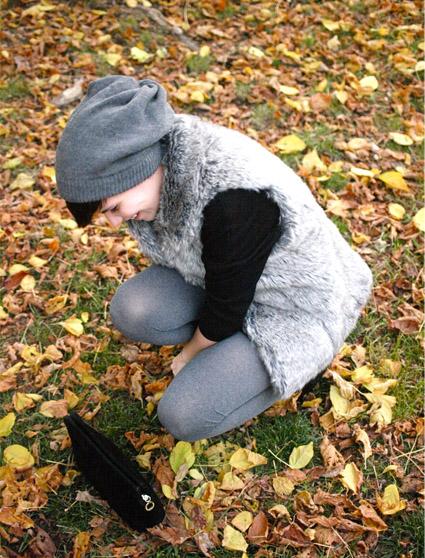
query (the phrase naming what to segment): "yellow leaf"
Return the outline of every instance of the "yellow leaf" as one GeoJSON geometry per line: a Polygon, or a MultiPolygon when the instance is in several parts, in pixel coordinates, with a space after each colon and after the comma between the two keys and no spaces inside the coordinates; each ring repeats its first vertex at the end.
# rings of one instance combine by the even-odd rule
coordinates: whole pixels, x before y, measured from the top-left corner
{"type": "Polygon", "coordinates": [[[298,88],[282,85],[280,85],[279,90],[280,92],[285,94],[288,95],[294,95],[299,94],[299,89],[296,89],[298,88]]]}
{"type": "Polygon", "coordinates": [[[221,481],[220,488],[222,490],[238,490],[242,489],[245,485],[243,481],[235,474],[232,472],[226,472],[223,476],[222,483],[221,481]]]}
{"type": "Polygon", "coordinates": [[[207,45],[203,45],[199,50],[199,56],[201,57],[205,57],[209,55],[210,53],[210,47],[207,45]]]}
{"type": "Polygon", "coordinates": [[[148,416],[151,416],[155,409],[155,403],[154,405],[153,401],[149,401],[146,406],[146,412],[148,416]]]}
{"type": "Polygon", "coordinates": [[[11,434],[16,418],[15,414],[12,412],[7,413],[1,420],[0,418],[0,437],[5,437],[11,434]]]}
{"type": "Polygon", "coordinates": [[[360,81],[360,85],[363,90],[367,92],[376,90],[378,87],[378,82],[375,76],[370,76],[363,77],[360,81]]]}
{"type": "Polygon", "coordinates": [[[84,328],[82,323],[80,319],[79,319],[74,316],[69,318],[65,321],[60,321],[59,324],[63,326],[65,330],[72,334],[73,335],[78,337],[84,333],[84,328]]]}
{"type": "Polygon", "coordinates": [[[308,103],[308,100],[304,99],[300,101],[284,98],[284,102],[289,106],[295,109],[299,112],[309,112],[310,110],[308,103]]]}
{"type": "Polygon", "coordinates": [[[149,451],[144,453],[136,456],[136,460],[137,462],[142,468],[150,470],[151,469],[151,465],[150,458],[151,460],[152,451],[149,451]]]}
{"type": "Polygon", "coordinates": [[[53,314],[63,309],[68,299],[68,295],[66,294],[64,295],[58,295],[47,300],[46,303],[44,310],[49,315],[53,314]]]}
{"type": "Polygon", "coordinates": [[[347,415],[350,408],[349,401],[341,395],[340,391],[336,386],[332,385],[330,388],[330,398],[334,409],[338,416],[343,417],[347,415]]]}
{"type": "Polygon", "coordinates": [[[68,409],[73,409],[78,403],[80,399],[79,398],[76,394],[67,388],[65,388],[64,391],[64,399],[66,400],[68,407],[68,409]]]}
{"type": "Polygon", "coordinates": [[[344,468],[341,474],[341,481],[344,486],[349,489],[356,493],[358,492],[359,488],[363,481],[363,476],[361,472],[357,467],[355,463],[349,462],[344,468]]]}
{"type": "Polygon", "coordinates": [[[178,441],[172,450],[170,454],[169,460],[171,467],[176,474],[182,464],[186,464],[188,468],[191,468],[195,460],[195,455],[192,449],[190,442],[184,441],[178,441]]]}
{"type": "Polygon", "coordinates": [[[28,262],[30,265],[37,269],[44,266],[48,261],[44,259],[38,257],[34,255],[33,255],[29,258],[28,262]]]}
{"type": "Polygon", "coordinates": [[[294,134],[290,134],[281,138],[274,144],[282,153],[287,154],[302,151],[307,147],[303,140],[294,134]]]}
{"type": "Polygon", "coordinates": [[[325,18],[321,20],[321,22],[326,29],[330,31],[334,31],[340,28],[340,23],[335,21],[333,21],[325,18]]]}
{"type": "Polygon", "coordinates": [[[3,320],[8,318],[9,314],[4,310],[3,306],[0,305],[0,320],[3,320]]]}
{"type": "Polygon", "coordinates": [[[172,489],[169,485],[163,484],[161,484],[162,490],[165,496],[169,499],[176,499],[176,497],[173,493],[172,489]]]}
{"type": "Polygon", "coordinates": [[[307,171],[311,173],[312,171],[316,169],[320,171],[326,171],[327,167],[320,158],[318,154],[316,149],[312,149],[314,150],[309,152],[302,158],[302,165],[307,171]]]}
{"type": "Polygon", "coordinates": [[[336,91],[335,90],[334,95],[341,104],[345,104],[348,99],[348,93],[345,91],[336,91]]]}
{"type": "Polygon", "coordinates": [[[90,316],[88,312],[83,312],[80,314],[81,320],[83,323],[87,323],[89,319],[90,316]]]}
{"type": "Polygon", "coordinates": [[[21,280],[20,285],[21,289],[25,292],[31,292],[34,290],[36,282],[35,278],[31,275],[27,275],[21,280]]]}
{"type": "Polygon", "coordinates": [[[102,58],[111,66],[115,66],[122,60],[122,56],[120,54],[111,52],[107,52],[102,54],[102,58]]]}
{"type": "Polygon", "coordinates": [[[351,166],[350,171],[353,175],[359,176],[374,177],[377,173],[371,170],[365,169],[359,167],[351,166]]]}
{"type": "Polygon", "coordinates": [[[10,190],[21,189],[30,189],[35,182],[34,178],[30,175],[25,173],[19,173],[15,180],[11,183],[10,188],[10,190]]]}
{"type": "Polygon", "coordinates": [[[416,228],[422,232],[425,232],[425,208],[421,208],[416,214],[413,218],[412,221],[416,228]]]}
{"type": "Polygon", "coordinates": [[[268,461],[267,458],[259,454],[244,448],[240,448],[232,454],[229,460],[230,465],[235,468],[243,470],[247,470],[255,466],[260,465],[267,464],[268,461]]]}
{"type": "Polygon", "coordinates": [[[392,189],[410,192],[410,190],[402,175],[397,171],[389,171],[378,175],[375,177],[382,181],[392,189]]]}
{"type": "Polygon", "coordinates": [[[289,467],[296,469],[300,469],[306,466],[310,462],[314,455],[313,442],[307,443],[309,444],[299,446],[293,449],[289,458],[289,467]]]}
{"type": "Polygon", "coordinates": [[[392,140],[399,145],[408,146],[413,144],[413,141],[411,137],[405,134],[403,134],[396,132],[390,132],[389,135],[392,140]]]}
{"type": "Polygon", "coordinates": [[[284,476],[277,476],[272,478],[272,482],[274,490],[279,497],[288,496],[291,494],[294,489],[294,485],[292,481],[288,478],[284,476]]]}
{"type": "Polygon", "coordinates": [[[203,474],[197,469],[191,468],[188,472],[190,476],[191,477],[196,480],[203,480],[204,478],[203,474]]]}
{"type": "Polygon", "coordinates": [[[388,211],[391,216],[395,219],[398,220],[402,220],[406,212],[404,207],[401,205],[397,203],[390,203],[388,206],[388,211]]]}
{"type": "Polygon", "coordinates": [[[395,465],[388,465],[382,472],[382,474],[385,474],[387,472],[392,472],[392,471],[396,472],[397,470],[397,466],[395,465]]]}
{"type": "MultiPolygon", "coordinates": [[[[20,165],[22,162],[22,158],[18,156],[19,157],[16,157],[6,160],[6,162],[1,165],[1,169],[2,168],[6,170],[9,169],[13,169],[20,165]]],[[[7,51],[2,51],[2,53],[6,52],[7,51]]]]}
{"type": "Polygon", "coordinates": [[[130,53],[132,58],[141,63],[145,63],[149,61],[153,58],[153,54],[148,53],[144,50],[137,47],[132,47],[130,53]]]}
{"type": "Polygon", "coordinates": [[[357,244],[362,244],[362,243],[370,241],[370,237],[369,236],[362,233],[357,234],[353,233],[352,234],[352,240],[357,244]]]}
{"type": "Polygon", "coordinates": [[[15,392],[13,398],[12,398],[15,410],[18,412],[20,412],[25,409],[34,407],[35,405],[34,400],[25,393],[17,392],[15,392]]]}
{"type": "Polygon", "coordinates": [[[372,426],[376,424],[379,431],[382,427],[391,423],[392,419],[392,411],[391,407],[387,402],[383,402],[380,406],[375,409],[371,411],[369,424],[372,426]]]}
{"type": "Polygon", "coordinates": [[[253,520],[253,516],[251,512],[247,511],[243,511],[239,513],[232,519],[231,523],[238,529],[243,532],[245,532],[249,527],[251,525],[253,520]]]}
{"type": "Polygon", "coordinates": [[[78,224],[72,219],[59,219],[59,223],[64,229],[71,230],[78,228],[78,224]]]}
{"type": "Polygon", "coordinates": [[[366,365],[363,366],[355,369],[352,374],[351,376],[352,380],[354,383],[361,384],[365,385],[371,381],[373,376],[373,369],[366,365]]]}
{"type": "Polygon", "coordinates": [[[304,400],[301,406],[307,408],[309,408],[318,407],[322,401],[322,398],[318,397],[320,398],[315,398],[311,400],[305,401],[304,400]]]}
{"type": "Polygon", "coordinates": [[[193,101],[201,103],[204,103],[205,101],[205,97],[203,92],[201,91],[193,91],[190,95],[190,100],[193,101]]]}
{"type": "Polygon", "coordinates": [[[356,396],[356,390],[353,384],[343,379],[337,372],[330,369],[329,374],[337,386],[342,397],[346,399],[351,400],[356,396]]]}
{"type": "Polygon", "coordinates": [[[13,444],[4,449],[3,455],[3,459],[5,463],[14,469],[19,472],[26,470],[34,465],[34,458],[28,450],[24,446],[17,444],[13,444]]]}
{"type": "Polygon", "coordinates": [[[48,177],[55,185],[56,183],[56,177],[55,168],[50,166],[44,166],[41,172],[42,176],[48,177]]]}
{"type": "Polygon", "coordinates": [[[226,525],[224,529],[224,535],[222,543],[223,547],[231,550],[244,552],[248,547],[248,545],[243,536],[241,532],[238,531],[229,525],[226,525]]]}
{"type": "Polygon", "coordinates": [[[264,52],[260,49],[256,47],[252,46],[250,46],[247,50],[248,53],[253,56],[259,58],[261,58],[265,56],[264,52]]]}
{"type": "Polygon", "coordinates": [[[382,499],[378,493],[376,496],[377,505],[382,514],[387,515],[391,515],[396,513],[406,508],[406,500],[400,500],[398,489],[395,484],[390,484],[385,489],[382,499]]]}
{"type": "Polygon", "coordinates": [[[201,485],[196,488],[194,495],[194,497],[202,501],[202,502],[206,508],[210,508],[214,501],[216,490],[215,485],[213,481],[206,481],[201,485]]]}
{"type": "Polygon", "coordinates": [[[29,268],[24,265],[20,264],[13,264],[8,270],[9,275],[11,276],[21,271],[29,271],[29,268]]]}
{"type": "Polygon", "coordinates": [[[416,72],[423,71],[425,71],[425,61],[423,60],[416,62],[415,68],[414,68],[416,72]]]}
{"type": "Polygon", "coordinates": [[[373,377],[370,382],[365,385],[366,388],[372,392],[378,394],[384,394],[389,389],[393,387],[398,383],[398,379],[385,379],[373,377]]]}

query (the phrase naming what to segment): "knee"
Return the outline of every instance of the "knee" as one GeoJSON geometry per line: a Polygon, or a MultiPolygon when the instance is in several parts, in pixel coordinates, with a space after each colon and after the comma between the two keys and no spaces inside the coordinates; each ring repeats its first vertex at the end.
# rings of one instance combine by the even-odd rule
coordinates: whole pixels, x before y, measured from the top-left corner
{"type": "Polygon", "coordinates": [[[200,416],[195,417],[191,405],[176,404],[171,396],[170,398],[165,392],[158,404],[157,411],[158,419],[164,428],[175,438],[182,441],[192,442],[207,437],[199,428],[200,422],[200,416]]]}
{"type": "Polygon", "coordinates": [[[134,297],[128,288],[123,284],[117,290],[111,300],[109,310],[113,325],[127,337],[132,340],[150,342],[147,338],[151,329],[151,324],[153,317],[153,312],[149,309],[149,305],[144,301],[142,296],[134,297]]]}

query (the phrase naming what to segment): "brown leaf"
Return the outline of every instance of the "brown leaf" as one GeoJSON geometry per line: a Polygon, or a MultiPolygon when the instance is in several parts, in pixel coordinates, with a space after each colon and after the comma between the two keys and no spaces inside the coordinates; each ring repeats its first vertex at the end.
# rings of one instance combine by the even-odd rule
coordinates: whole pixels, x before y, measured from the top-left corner
{"type": "Polygon", "coordinates": [[[6,279],[3,283],[3,287],[7,290],[9,291],[15,288],[19,285],[21,281],[28,273],[27,271],[19,271],[6,279]]]}
{"type": "Polygon", "coordinates": [[[327,109],[331,105],[332,101],[332,96],[329,94],[319,92],[312,95],[309,99],[309,103],[313,110],[317,112],[323,111],[327,109]]]}
{"type": "Polygon", "coordinates": [[[329,440],[328,436],[325,435],[320,444],[320,450],[323,459],[326,466],[331,468],[336,466],[345,464],[345,459],[331,443],[329,440]]]}
{"type": "Polygon", "coordinates": [[[279,542],[282,544],[287,544],[294,547],[300,547],[311,546],[312,542],[310,539],[298,525],[293,523],[283,529],[279,534],[279,542]]]}
{"type": "Polygon", "coordinates": [[[36,558],[55,558],[56,554],[56,547],[49,534],[37,525],[36,528],[36,535],[30,540],[28,544],[28,548],[30,549],[31,557],[36,558]]]}
{"type": "Polygon", "coordinates": [[[269,529],[268,525],[268,521],[266,515],[263,511],[260,511],[254,518],[252,523],[247,533],[246,538],[251,543],[259,545],[266,542],[268,534],[269,529]]]}
{"type": "Polygon", "coordinates": [[[376,532],[385,531],[388,527],[384,521],[380,517],[375,510],[367,501],[363,500],[361,505],[358,508],[361,514],[364,526],[376,532]]]}

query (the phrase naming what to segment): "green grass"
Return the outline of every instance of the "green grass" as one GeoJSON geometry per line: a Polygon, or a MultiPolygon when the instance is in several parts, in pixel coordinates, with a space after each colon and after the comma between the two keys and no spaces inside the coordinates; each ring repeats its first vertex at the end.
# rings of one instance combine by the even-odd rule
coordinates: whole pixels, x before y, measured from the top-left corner
{"type": "Polygon", "coordinates": [[[235,86],[236,101],[245,102],[247,99],[251,91],[253,85],[250,83],[246,83],[236,79],[235,86]]]}
{"type": "Polygon", "coordinates": [[[201,56],[197,54],[194,54],[186,60],[186,64],[187,72],[192,75],[198,75],[209,70],[212,63],[214,59],[212,55],[210,54],[206,56],[201,56]]]}
{"type": "Polygon", "coordinates": [[[21,99],[31,94],[29,83],[22,77],[17,77],[5,85],[0,85],[0,102],[12,101],[21,99]]]}
{"type": "Polygon", "coordinates": [[[392,558],[404,555],[414,558],[423,558],[424,554],[424,514],[422,510],[411,512],[403,512],[392,517],[386,515],[385,520],[388,526],[388,530],[379,538],[378,543],[373,552],[374,558],[392,558]]]}
{"type": "Polygon", "coordinates": [[[262,103],[257,105],[252,109],[252,113],[250,121],[253,127],[257,130],[263,130],[273,125],[275,118],[274,116],[275,110],[269,103],[262,103]]]}
{"type": "Polygon", "coordinates": [[[256,451],[268,458],[268,464],[261,467],[261,474],[267,474],[276,472],[287,466],[278,459],[280,459],[288,463],[289,457],[294,447],[306,444],[313,440],[315,448],[315,456],[308,466],[323,464],[318,449],[318,445],[323,436],[321,429],[312,426],[307,411],[300,411],[296,413],[287,413],[285,416],[269,417],[263,414],[259,416],[255,423],[250,429],[250,434],[256,441],[256,451]]]}

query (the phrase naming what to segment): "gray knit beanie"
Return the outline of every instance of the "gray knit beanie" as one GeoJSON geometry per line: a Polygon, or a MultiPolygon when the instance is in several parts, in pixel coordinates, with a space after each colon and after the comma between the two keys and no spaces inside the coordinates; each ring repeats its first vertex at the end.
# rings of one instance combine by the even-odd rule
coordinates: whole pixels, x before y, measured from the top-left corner
{"type": "Polygon", "coordinates": [[[111,75],[90,82],[86,95],[71,115],[57,145],[55,167],[57,188],[61,197],[70,202],[84,202],[101,200],[127,190],[143,181],[154,173],[159,166],[165,154],[166,146],[164,138],[171,129],[175,120],[175,113],[167,101],[167,92],[157,81],[148,78],[139,80],[129,76],[111,75]]]}

